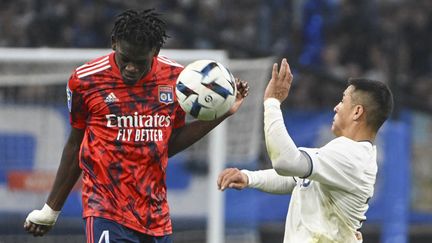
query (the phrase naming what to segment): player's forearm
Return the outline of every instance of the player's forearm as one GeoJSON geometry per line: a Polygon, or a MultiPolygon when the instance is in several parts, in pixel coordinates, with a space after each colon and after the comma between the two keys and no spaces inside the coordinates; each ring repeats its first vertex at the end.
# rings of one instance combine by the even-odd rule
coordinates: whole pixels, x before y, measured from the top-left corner
{"type": "Polygon", "coordinates": [[[177,129],[171,137],[169,142],[168,153],[169,157],[170,157],[182,151],[190,146],[196,142],[207,134],[214,128],[218,125],[225,119],[229,116],[227,115],[212,121],[201,121],[197,120],[187,124],[181,128],[177,129]]]}
{"type": "Polygon", "coordinates": [[[280,103],[278,100],[270,98],[264,102],[264,131],[267,150],[272,163],[272,166],[279,175],[304,177],[309,174],[311,165],[308,159],[301,153],[288,133],[285,126],[282,113],[280,109],[280,103]]]}
{"type": "Polygon", "coordinates": [[[291,193],[295,185],[295,180],[291,177],[282,176],[278,175],[274,169],[268,169],[266,170],[251,171],[245,170],[240,171],[247,175],[248,179],[248,187],[257,189],[264,192],[275,194],[286,194],[291,193]]]}
{"type": "Polygon", "coordinates": [[[53,210],[60,211],[70,192],[74,186],[81,174],[81,169],[79,166],[78,158],[80,146],[82,139],[83,133],[77,132],[72,131],[67,143],[64,148],[61,159],[60,165],[57,171],[56,177],[51,191],[47,199],[47,203],[53,210]]]}
{"type": "Polygon", "coordinates": [[[53,187],[49,196],[47,200],[47,203],[53,210],[60,211],[64,204],[70,192],[74,186],[81,174],[81,169],[77,166],[73,164],[78,164],[78,162],[75,158],[73,162],[67,165],[62,162],[57,173],[55,181],[53,187]]]}

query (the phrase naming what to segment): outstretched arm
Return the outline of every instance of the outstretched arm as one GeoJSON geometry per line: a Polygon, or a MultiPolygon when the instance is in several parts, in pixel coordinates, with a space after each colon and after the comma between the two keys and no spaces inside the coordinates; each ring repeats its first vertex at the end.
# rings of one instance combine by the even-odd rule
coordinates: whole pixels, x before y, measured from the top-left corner
{"type": "Polygon", "coordinates": [[[230,116],[234,114],[239,109],[245,98],[248,94],[249,87],[246,81],[241,81],[237,79],[236,81],[237,87],[237,94],[235,102],[227,114],[215,120],[211,121],[201,121],[197,120],[190,123],[184,126],[173,131],[173,133],[170,138],[168,148],[168,153],[169,157],[170,157],[185,149],[200,139],[204,136],[219,124],[225,119],[230,116]]]}
{"type": "Polygon", "coordinates": [[[273,167],[279,175],[289,176],[308,177],[312,171],[312,163],[310,158],[299,150],[289,135],[285,126],[282,113],[280,106],[281,102],[287,98],[289,93],[293,78],[289,65],[284,57],[281,63],[280,69],[278,72],[278,65],[275,63],[272,70],[272,76],[265,91],[264,98],[264,132],[267,151],[272,162],[273,167]]]}
{"type": "Polygon", "coordinates": [[[241,190],[247,187],[257,189],[266,192],[274,194],[286,194],[291,193],[296,184],[293,177],[287,177],[278,175],[275,170],[271,169],[265,170],[252,171],[244,170],[240,170],[236,168],[227,168],[220,173],[218,179],[217,183],[219,190],[223,191],[228,188],[232,188],[234,189],[241,190]]]}
{"type": "Polygon", "coordinates": [[[42,210],[33,210],[28,216],[24,224],[24,227],[27,232],[36,236],[41,236],[48,232],[54,224],[61,209],[70,192],[81,174],[81,170],[79,166],[78,158],[80,146],[84,135],[84,130],[72,128],[69,137],[62,154],[60,165],[58,169],[54,183],[45,205],[42,210]]]}

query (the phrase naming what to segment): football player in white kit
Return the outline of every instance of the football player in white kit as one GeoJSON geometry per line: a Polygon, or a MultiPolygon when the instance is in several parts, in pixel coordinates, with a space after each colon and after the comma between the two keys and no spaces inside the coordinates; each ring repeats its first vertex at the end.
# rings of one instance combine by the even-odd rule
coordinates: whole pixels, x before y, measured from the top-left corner
{"type": "Polygon", "coordinates": [[[221,172],[217,181],[219,189],[223,191],[228,188],[241,189],[248,187],[258,189],[265,192],[281,194],[292,193],[285,228],[284,243],[341,243],[362,242],[362,237],[359,229],[366,218],[365,214],[368,208],[368,201],[373,195],[377,171],[377,161],[376,148],[374,141],[379,128],[391,114],[393,103],[391,91],[384,83],[365,79],[350,79],[341,101],[334,109],[335,114],[331,130],[337,137],[321,148],[297,148],[286,129],[279,104],[287,98],[293,78],[289,65],[283,58],[279,72],[277,63],[273,65],[272,76],[264,93],[264,128],[267,151],[272,163],[273,169],[255,171],[241,170],[234,168],[228,168],[221,172]]]}

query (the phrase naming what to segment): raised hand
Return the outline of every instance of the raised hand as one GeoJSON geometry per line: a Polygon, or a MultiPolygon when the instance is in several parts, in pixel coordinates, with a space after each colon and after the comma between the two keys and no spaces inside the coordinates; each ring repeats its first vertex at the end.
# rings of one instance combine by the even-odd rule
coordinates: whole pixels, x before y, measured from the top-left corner
{"type": "Polygon", "coordinates": [[[281,62],[281,66],[279,72],[277,63],[273,63],[272,76],[268,84],[264,94],[264,100],[271,98],[275,98],[282,102],[287,98],[290,90],[293,78],[289,65],[285,57],[281,62]]]}

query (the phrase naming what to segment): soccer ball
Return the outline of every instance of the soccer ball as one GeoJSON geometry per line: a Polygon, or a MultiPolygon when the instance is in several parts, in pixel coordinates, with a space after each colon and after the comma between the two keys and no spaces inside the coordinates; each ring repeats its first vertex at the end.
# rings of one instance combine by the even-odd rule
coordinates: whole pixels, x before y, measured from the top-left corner
{"type": "Polygon", "coordinates": [[[185,112],[198,119],[208,121],[217,119],[227,113],[235,101],[237,90],[234,78],[230,71],[221,64],[212,60],[198,60],[186,66],[184,70],[180,74],[177,80],[176,87],[176,94],[179,104],[185,112]]]}

